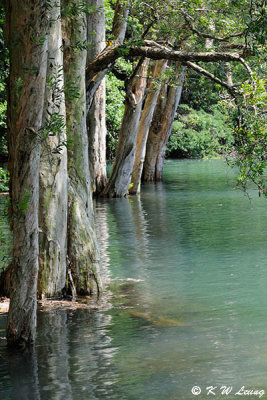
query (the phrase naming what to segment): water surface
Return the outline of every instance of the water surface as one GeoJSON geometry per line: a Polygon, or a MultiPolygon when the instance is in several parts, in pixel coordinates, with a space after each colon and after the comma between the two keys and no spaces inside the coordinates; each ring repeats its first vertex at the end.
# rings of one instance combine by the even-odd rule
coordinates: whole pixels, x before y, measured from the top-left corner
{"type": "Polygon", "coordinates": [[[217,391],[223,384],[234,388],[228,399],[244,398],[233,394],[243,387],[267,391],[267,217],[266,201],[251,190],[249,198],[235,188],[234,173],[220,160],[209,161],[170,161],[165,165],[164,183],[144,185],[141,196],[125,199],[101,200],[96,203],[96,215],[101,251],[104,280],[112,293],[108,296],[105,307],[99,310],[67,310],[39,311],[36,353],[22,357],[16,354],[8,354],[5,347],[4,332],[5,316],[1,317],[0,377],[0,399],[49,399],[98,400],[186,400],[194,398],[190,389],[197,385],[203,390],[198,399],[206,399],[206,386],[217,386],[216,399],[225,398],[217,391]]]}

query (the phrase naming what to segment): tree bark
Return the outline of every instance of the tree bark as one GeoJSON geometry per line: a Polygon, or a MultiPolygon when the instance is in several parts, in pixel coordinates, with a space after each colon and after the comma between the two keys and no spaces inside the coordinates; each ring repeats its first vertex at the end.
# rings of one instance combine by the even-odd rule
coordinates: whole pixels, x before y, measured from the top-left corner
{"type": "Polygon", "coordinates": [[[154,67],[153,75],[148,87],[148,93],[146,97],[144,106],[139,124],[137,138],[135,158],[132,177],[132,186],[129,191],[130,194],[135,194],[140,192],[140,186],[144,160],[145,160],[146,146],[149,130],[153,116],[159,93],[160,89],[160,84],[156,81],[165,70],[167,63],[165,60],[159,60],[154,67]]]}
{"type": "MultiPolygon", "coordinates": [[[[109,55],[111,49],[113,50],[119,46],[123,44],[126,32],[128,15],[129,14],[130,2],[129,0],[118,0],[116,4],[115,12],[114,16],[112,32],[113,37],[112,46],[108,45],[104,50],[99,53],[97,57],[94,57],[88,65],[94,64],[94,60],[99,58],[103,53],[109,55]]],[[[120,57],[118,52],[115,57],[113,56],[111,61],[106,62],[101,64],[101,60],[96,70],[93,68],[87,68],[86,77],[87,105],[87,113],[92,105],[93,100],[96,92],[109,67],[120,57]]]]}
{"type": "Polygon", "coordinates": [[[115,12],[114,16],[112,32],[113,34],[115,43],[120,44],[124,43],[125,34],[126,34],[128,15],[129,15],[130,1],[128,0],[118,0],[116,4],[115,12]]]}
{"type": "Polygon", "coordinates": [[[60,4],[58,0],[54,0],[51,4],[50,17],[51,22],[48,39],[47,83],[46,87],[42,129],[43,138],[41,154],[39,186],[40,184],[39,199],[39,260],[38,293],[38,297],[53,297],[61,294],[62,290],[65,286],[66,278],[66,246],[67,224],[67,203],[68,199],[67,188],[67,149],[62,143],[66,142],[65,122],[66,124],[65,108],[62,42],[61,21],[60,4]],[[57,132],[53,132],[51,125],[56,118],[58,118],[57,132]]]}
{"type": "Polygon", "coordinates": [[[121,126],[117,148],[116,155],[112,169],[110,178],[102,194],[103,196],[112,197],[124,197],[128,194],[129,186],[130,186],[135,154],[137,133],[141,114],[143,101],[146,85],[146,77],[149,60],[145,59],[140,66],[134,77],[132,78],[130,83],[125,86],[127,86],[126,91],[125,110],[121,126]]]}
{"type": "Polygon", "coordinates": [[[46,74],[47,48],[46,32],[47,18],[43,0],[31,0],[24,2],[17,0],[9,0],[6,4],[6,28],[7,42],[10,54],[10,72],[8,88],[8,134],[10,159],[9,166],[11,177],[11,196],[13,243],[13,257],[11,271],[11,290],[7,329],[7,340],[9,345],[22,347],[34,341],[36,328],[37,283],[38,269],[38,215],[39,193],[39,167],[41,142],[39,137],[42,120],[46,74]]]}
{"type": "MultiPolygon", "coordinates": [[[[105,78],[103,78],[94,96],[91,108],[87,104],[87,109],[89,109],[87,116],[87,126],[89,146],[89,163],[92,189],[93,193],[98,194],[104,189],[106,182],[106,132],[105,109],[105,101],[106,97],[105,88],[105,78]]],[[[88,40],[87,61],[89,64],[105,47],[105,23],[104,0],[88,0],[88,6],[96,6],[95,14],[87,16],[87,36],[88,40]]]]}
{"type": "Polygon", "coordinates": [[[179,78],[180,82],[180,84],[176,89],[174,95],[174,103],[173,110],[170,117],[168,131],[167,129],[167,134],[164,139],[161,145],[159,155],[157,159],[156,168],[156,178],[157,182],[162,180],[163,168],[165,157],[166,150],[169,139],[172,131],[172,127],[176,112],[181,98],[184,80],[185,78],[186,68],[182,66],[182,71],[179,78]]]}
{"type": "Polygon", "coordinates": [[[148,136],[144,166],[143,180],[146,182],[158,181],[162,179],[162,172],[166,147],[171,131],[174,118],[181,96],[183,83],[185,76],[186,67],[182,67],[182,73],[179,63],[176,66],[176,77],[180,84],[176,87],[164,85],[161,90],[148,136]]]}
{"type": "MultiPolygon", "coordinates": [[[[63,19],[64,45],[64,59],[65,87],[69,87],[71,83],[76,89],[75,96],[66,95],[66,118],[67,136],[69,141],[68,156],[68,171],[69,181],[68,204],[68,221],[67,246],[69,269],[73,279],[77,294],[98,294],[101,290],[101,283],[98,268],[99,257],[94,229],[94,221],[88,157],[88,142],[86,122],[86,104],[85,81],[86,50],[77,48],[77,43],[86,43],[86,18],[84,14],[80,12],[75,15],[67,16],[63,19]]],[[[63,3],[66,7],[71,4],[71,0],[64,0],[63,3]]]]}

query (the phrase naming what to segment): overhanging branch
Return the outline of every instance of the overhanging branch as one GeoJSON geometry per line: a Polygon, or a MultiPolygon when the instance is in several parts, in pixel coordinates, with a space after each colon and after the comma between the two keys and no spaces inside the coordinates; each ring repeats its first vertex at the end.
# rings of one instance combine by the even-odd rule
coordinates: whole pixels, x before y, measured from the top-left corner
{"type": "Polygon", "coordinates": [[[227,82],[223,81],[215,76],[215,75],[209,72],[198,65],[189,61],[188,61],[184,64],[186,65],[197,72],[207,77],[216,83],[220,85],[226,89],[233,97],[236,97],[238,93],[238,91],[234,85],[229,85],[227,82]]]}
{"type": "Polygon", "coordinates": [[[182,62],[188,62],[186,61],[197,62],[204,61],[202,62],[233,61],[240,62],[241,55],[236,52],[197,52],[179,51],[168,48],[164,46],[148,45],[146,43],[142,46],[134,46],[128,47],[124,45],[116,45],[110,46],[103,50],[101,54],[94,59],[88,66],[86,72],[87,78],[92,77],[99,72],[109,67],[120,57],[127,55],[127,57],[145,57],[156,60],[164,59],[182,62]]]}

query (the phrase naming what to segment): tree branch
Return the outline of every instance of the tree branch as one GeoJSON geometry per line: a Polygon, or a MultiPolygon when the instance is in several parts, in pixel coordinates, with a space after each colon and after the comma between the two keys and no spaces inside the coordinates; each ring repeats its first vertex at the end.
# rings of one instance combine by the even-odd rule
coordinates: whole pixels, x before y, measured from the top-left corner
{"type": "Polygon", "coordinates": [[[221,80],[211,73],[204,69],[198,65],[189,61],[188,61],[184,64],[186,65],[197,72],[207,77],[223,87],[234,97],[236,97],[238,93],[238,91],[234,85],[230,85],[226,82],[221,80]]]}
{"type": "Polygon", "coordinates": [[[223,42],[224,41],[228,41],[229,39],[237,37],[241,37],[244,33],[245,32],[241,32],[229,35],[224,37],[220,37],[212,35],[207,33],[201,32],[195,28],[193,24],[190,20],[191,19],[188,14],[186,14],[182,9],[182,13],[188,26],[189,26],[190,30],[199,36],[205,38],[219,41],[223,42]]]}
{"type": "Polygon", "coordinates": [[[192,52],[172,50],[166,47],[153,45],[149,46],[137,46],[127,47],[123,45],[117,45],[113,46],[110,46],[103,50],[100,55],[95,58],[92,62],[88,64],[86,74],[87,78],[94,75],[103,70],[110,67],[115,60],[124,55],[128,57],[147,57],[155,60],[164,59],[183,62],[192,61],[197,62],[201,61],[205,62],[230,61],[235,61],[240,62],[241,55],[239,53],[221,52],[192,52]]]}

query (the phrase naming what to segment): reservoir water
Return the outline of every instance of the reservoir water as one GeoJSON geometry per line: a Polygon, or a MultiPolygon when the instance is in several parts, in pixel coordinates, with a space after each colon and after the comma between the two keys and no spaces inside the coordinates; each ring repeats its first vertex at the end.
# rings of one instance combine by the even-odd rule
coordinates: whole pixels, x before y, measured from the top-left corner
{"type": "Polygon", "coordinates": [[[163,183],[144,185],[141,196],[124,199],[100,200],[95,203],[98,235],[101,246],[101,266],[107,293],[98,310],[56,308],[48,310],[41,307],[38,313],[38,332],[35,352],[23,356],[6,351],[5,331],[6,315],[0,315],[0,399],[37,400],[174,400],[205,399],[209,397],[224,398],[222,386],[229,387],[228,399],[247,398],[267,398],[267,200],[258,196],[256,191],[249,191],[249,197],[236,188],[234,174],[222,160],[194,161],[168,161],[165,166],[163,183]],[[197,396],[192,394],[191,389],[197,386],[202,392],[197,396]],[[209,386],[215,387],[215,395],[206,395],[209,386]],[[259,391],[261,393],[244,396],[245,390],[259,391]]]}

